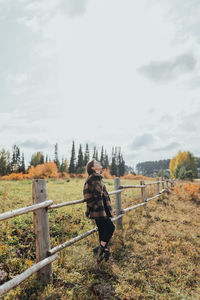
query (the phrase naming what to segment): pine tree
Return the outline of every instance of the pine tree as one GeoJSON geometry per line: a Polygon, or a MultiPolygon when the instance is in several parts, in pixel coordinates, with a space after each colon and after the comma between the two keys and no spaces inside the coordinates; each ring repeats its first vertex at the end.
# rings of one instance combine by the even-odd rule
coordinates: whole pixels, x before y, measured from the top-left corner
{"type": "Polygon", "coordinates": [[[69,173],[75,173],[75,159],[76,161],[75,152],[75,145],[73,140],[71,155],[70,163],[69,168],[69,173]]]}
{"type": "Polygon", "coordinates": [[[20,152],[19,148],[15,145],[14,144],[12,151],[13,149],[12,157],[10,165],[11,169],[11,172],[13,172],[17,173],[19,171],[20,167],[20,152]]]}
{"type": "Polygon", "coordinates": [[[92,158],[96,159],[98,162],[98,151],[96,147],[97,146],[94,146],[93,157],[92,158]]]}
{"type": "Polygon", "coordinates": [[[21,172],[21,163],[20,150],[18,146],[16,149],[16,158],[17,168],[17,172],[21,172]]]}
{"type": "Polygon", "coordinates": [[[116,156],[116,147],[114,152],[114,150],[112,147],[112,155],[111,162],[110,171],[111,175],[116,175],[117,177],[117,171],[116,156]]]}
{"type": "Polygon", "coordinates": [[[81,143],[80,145],[78,155],[78,161],[76,167],[76,173],[83,173],[84,171],[84,161],[83,156],[81,143]]]}
{"type": "Polygon", "coordinates": [[[122,156],[121,151],[121,147],[119,148],[118,157],[118,176],[123,176],[125,172],[125,162],[122,156]]]}
{"type": "Polygon", "coordinates": [[[96,146],[94,146],[94,149],[92,159],[96,159],[96,146]]]}
{"type": "Polygon", "coordinates": [[[55,146],[55,150],[54,154],[55,156],[54,161],[59,171],[60,166],[60,162],[58,156],[58,145],[56,142],[55,146]]]}
{"type": "Polygon", "coordinates": [[[104,152],[103,145],[102,145],[100,158],[100,162],[103,168],[105,168],[105,165],[104,162],[105,164],[104,159],[104,152]]]}
{"type": "Polygon", "coordinates": [[[48,160],[48,155],[46,155],[45,163],[46,162],[47,164],[48,160]]]}
{"type": "Polygon", "coordinates": [[[22,155],[22,156],[20,168],[20,172],[23,172],[25,175],[26,170],[25,167],[24,154],[23,152],[22,155]]]}
{"type": "Polygon", "coordinates": [[[106,169],[109,168],[109,162],[108,155],[105,149],[104,162],[104,166],[106,169]]]}
{"type": "Polygon", "coordinates": [[[66,159],[64,160],[63,156],[62,159],[62,161],[60,167],[58,171],[62,173],[64,172],[68,172],[68,163],[66,159]]]}
{"type": "Polygon", "coordinates": [[[84,157],[84,165],[85,167],[88,162],[90,158],[89,151],[88,143],[86,143],[86,147],[84,157]]]}
{"type": "Polygon", "coordinates": [[[3,148],[0,153],[0,175],[3,176],[7,175],[8,173],[8,167],[7,154],[5,149],[3,148]]]}

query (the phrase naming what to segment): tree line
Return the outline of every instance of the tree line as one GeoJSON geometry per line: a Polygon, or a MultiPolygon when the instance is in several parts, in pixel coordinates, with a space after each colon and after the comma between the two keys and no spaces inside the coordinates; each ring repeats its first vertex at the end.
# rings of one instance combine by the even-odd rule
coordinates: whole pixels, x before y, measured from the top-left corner
{"type": "Polygon", "coordinates": [[[190,180],[198,177],[198,168],[200,168],[200,158],[196,157],[189,151],[182,151],[184,152],[179,151],[176,156],[175,155],[172,159],[168,159],[156,161],[149,161],[138,163],[136,166],[137,173],[142,175],[155,177],[158,176],[163,176],[167,178],[171,177],[181,179],[190,179],[190,180]]]}
{"type": "Polygon", "coordinates": [[[90,159],[94,158],[101,163],[103,169],[109,169],[111,174],[111,175],[122,176],[125,174],[127,167],[121,152],[121,147],[112,147],[111,157],[108,157],[107,152],[102,145],[100,153],[99,154],[96,146],[94,146],[92,155],[90,154],[89,147],[88,143],[86,143],[84,152],[81,143],[79,146],[78,154],[76,157],[75,144],[73,140],[72,144],[71,155],[69,162],[64,156],[61,161],[59,160],[58,149],[58,143],[55,144],[54,153],[54,157],[52,160],[48,155],[44,156],[42,152],[39,152],[32,154],[30,163],[26,169],[24,158],[24,154],[16,144],[12,148],[12,154],[8,151],[3,148],[0,152],[0,175],[2,176],[7,175],[13,173],[19,173],[21,172],[25,174],[28,173],[29,168],[32,166],[36,167],[37,165],[44,164],[48,162],[53,162],[57,165],[58,172],[62,172],[71,173],[77,174],[84,173],[86,165],[90,159]]]}
{"type": "Polygon", "coordinates": [[[159,176],[163,175],[165,177],[169,177],[169,172],[166,171],[170,169],[169,168],[170,159],[165,159],[163,160],[149,161],[141,162],[136,165],[136,169],[137,173],[146,176],[150,176],[152,177],[159,176]]]}

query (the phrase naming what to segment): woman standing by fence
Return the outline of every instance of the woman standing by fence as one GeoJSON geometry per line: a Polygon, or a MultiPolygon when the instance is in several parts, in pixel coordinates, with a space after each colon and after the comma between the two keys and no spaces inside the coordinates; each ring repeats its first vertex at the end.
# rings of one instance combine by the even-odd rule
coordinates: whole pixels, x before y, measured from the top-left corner
{"type": "Polygon", "coordinates": [[[102,181],[103,176],[99,173],[102,171],[102,167],[100,163],[96,159],[92,159],[92,160],[88,162],[86,168],[88,175],[84,185],[83,193],[85,201],[87,204],[87,208],[85,213],[86,217],[90,219],[94,219],[98,228],[99,238],[99,243],[101,244],[93,249],[94,254],[97,255],[97,260],[101,261],[104,257],[106,262],[109,258],[110,252],[108,248],[108,243],[112,236],[115,230],[115,226],[110,218],[113,217],[113,214],[109,195],[106,188],[104,183],[102,181]]]}

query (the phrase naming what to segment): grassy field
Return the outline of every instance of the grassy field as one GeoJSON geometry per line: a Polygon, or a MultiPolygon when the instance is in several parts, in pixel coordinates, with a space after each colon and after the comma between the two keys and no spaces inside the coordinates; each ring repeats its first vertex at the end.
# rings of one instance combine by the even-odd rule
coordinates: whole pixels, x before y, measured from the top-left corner
{"type": "MultiPolygon", "coordinates": [[[[92,248],[98,244],[98,236],[97,232],[59,252],[59,259],[53,263],[53,284],[47,286],[43,289],[35,274],[2,297],[3,300],[12,299],[52,299],[132,299],[199,299],[200,291],[200,206],[196,203],[186,199],[180,200],[173,193],[153,200],[148,203],[149,218],[142,207],[133,210],[123,217],[123,230],[116,230],[110,242],[111,256],[110,260],[98,267],[92,253],[92,248]]],[[[35,262],[35,249],[33,227],[33,214],[29,213],[0,223],[0,263],[9,275],[9,279],[24,271],[35,262]]],[[[95,223],[84,216],[86,203],[49,210],[49,217],[51,241],[51,248],[94,227],[95,223]]],[[[0,213],[32,204],[32,180],[14,182],[0,181],[0,213]]],[[[82,192],[84,179],[76,179],[56,180],[47,180],[47,198],[57,203],[83,198],[82,192]]],[[[122,208],[141,202],[139,189],[127,189],[122,192],[122,208]]],[[[109,192],[114,190],[114,180],[103,179],[109,192]]],[[[149,186],[147,196],[156,195],[156,187],[149,186]]],[[[121,184],[137,184],[140,182],[121,180],[121,184]]],[[[111,198],[113,208],[115,212],[115,194],[111,198]]]]}

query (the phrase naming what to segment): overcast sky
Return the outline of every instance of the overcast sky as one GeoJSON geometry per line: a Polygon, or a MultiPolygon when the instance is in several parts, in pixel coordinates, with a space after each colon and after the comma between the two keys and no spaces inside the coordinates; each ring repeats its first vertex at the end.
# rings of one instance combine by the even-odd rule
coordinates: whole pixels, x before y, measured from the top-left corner
{"type": "Polygon", "coordinates": [[[40,151],[53,157],[55,143],[58,143],[59,157],[65,156],[69,160],[73,140],[74,140],[77,154],[80,142],[84,149],[87,141],[92,152],[94,145],[100,150],[102,144],[110,155],[113,146],[120,146],[126,163],[134,167],[138,162],[171,158],[180,150],[191,151],[195,156],[200,156],[199,138],[200,114],[200,0],[194,0],[42,0],[0,0],[0,149],[3,147],[11,151],[14,144],[18,145],[25,155],[25,160],[28,165],[32,153],[40,151]]]}

